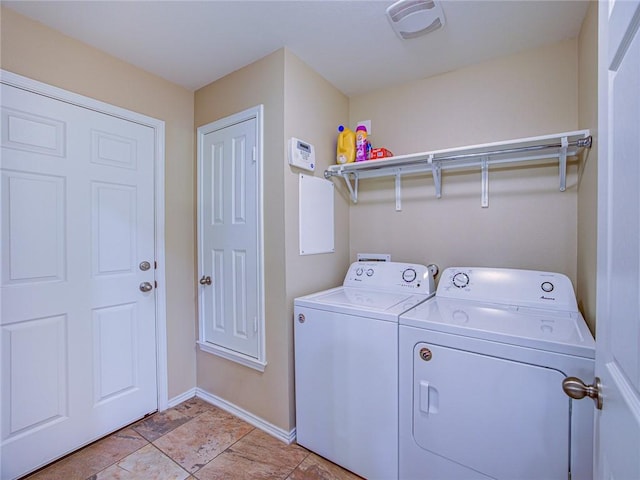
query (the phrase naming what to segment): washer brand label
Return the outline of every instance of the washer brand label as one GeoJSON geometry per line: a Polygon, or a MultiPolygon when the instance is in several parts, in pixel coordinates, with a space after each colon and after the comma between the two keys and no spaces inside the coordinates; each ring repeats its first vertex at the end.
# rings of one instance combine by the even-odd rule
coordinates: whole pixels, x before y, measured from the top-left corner
{"type": "Polygon", "coordinates": [[[554,301],[557,300],[553,297],[547,297],[543,295],[540,298],[544,300],[550,300],[554,301]]]}

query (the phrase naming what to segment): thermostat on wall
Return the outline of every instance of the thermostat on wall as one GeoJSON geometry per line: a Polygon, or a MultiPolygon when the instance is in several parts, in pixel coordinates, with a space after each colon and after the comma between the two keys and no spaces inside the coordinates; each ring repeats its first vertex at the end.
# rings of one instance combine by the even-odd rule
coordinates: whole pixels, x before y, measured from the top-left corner
{"type": "Polygon", "coordinates": [[[315,153],[314,146],[308,143],[294,137],[289,140],[289,164],[306,170],[313,171],[315,170],[315,153]]]}

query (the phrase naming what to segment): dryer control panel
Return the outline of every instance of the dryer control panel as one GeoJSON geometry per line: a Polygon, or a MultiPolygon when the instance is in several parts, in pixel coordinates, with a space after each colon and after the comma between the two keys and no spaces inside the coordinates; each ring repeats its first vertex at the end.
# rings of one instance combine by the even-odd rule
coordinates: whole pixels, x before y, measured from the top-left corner
{"type": "Polygon", "coordinates": [[[365,287],[371,289],[378,289],[391,292],[409,292],[419,294],[431,294],[435,292],[435,282],[431,271],[425,265],[397,262],[354,262],[350,267],[345,277],[343,287],[365,287]]]}
{"type": "Polygon", "coordinates": [[[563,274],[550,272],[500,268],[460,267],[452,267],[446,269],[441,276],[436,295],[440,297],[471,300],[518,306],[578,312],[575,295],[571,281],[563,274]]]}

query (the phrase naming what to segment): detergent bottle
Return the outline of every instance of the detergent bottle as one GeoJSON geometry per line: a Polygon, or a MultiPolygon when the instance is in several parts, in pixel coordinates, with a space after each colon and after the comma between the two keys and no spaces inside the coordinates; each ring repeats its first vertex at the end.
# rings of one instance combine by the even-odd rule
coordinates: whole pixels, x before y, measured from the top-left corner
{"type": "Polygon", "coordinates": [[[369,150],[369,143],[367,139],[367,128],[363,125],[359,125],[356,129],[356,162],[368,160],[369,150]]]}
{"type": "Polygon", "coordinates": [[[350,163],[355,161],[355,149],[356,133],[340,124],[338,128],[337,151],[337,163],[340,164],[350,163]]]}

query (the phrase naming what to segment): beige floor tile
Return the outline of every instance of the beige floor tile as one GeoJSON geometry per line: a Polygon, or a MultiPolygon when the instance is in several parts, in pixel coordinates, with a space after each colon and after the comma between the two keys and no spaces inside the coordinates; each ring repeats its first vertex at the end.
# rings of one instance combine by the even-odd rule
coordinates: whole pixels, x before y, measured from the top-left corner
{"type": "Polygon", "coordinates": [[[180,464],[183,468],[192,473],[197,471],[234,443],[254,429],[251,425],[219,409],[215,409],[201,414],[195,418],[158,439],[153,443],[166,454],[180,464]]]}
{"type": "Polygon", "coordinates": [[[181,413],[190,418],[193,418],[199,415],[208,411],[213,411],[219,408],[197,397],[194,397],[186,401],[185,401],[174,407],[174,411],[175,410],[181,413]]]}
{"type": "Polygon", "coordinates": [[[151,444],[148,445],[94,476],[89,480],[184,480],[191,475],[170,459],[151,444]]]}
{"type": "Polygon", "coordinates": [[[28,480],[84,480],[97,473],[148,444],[146,440],[131,428],[125,428],[80,450],[75,453],[60,460],[28,477],[28,480]]]}
{"type": "Polygon", "coordinates": [[[287,479],[290,480],[357,480],[362,478],[340,467],[313,453],[311,453],[291,474],[287,479]]]}
{"type": "Polygon", "coordinates": [[[297,445],[288,445],[256,428],[214,459],[194,475],[200,480],[283,479],[299,465],[310,452],[297,445]]]}
{"type": "Polygon", "coordinates": [[[138,433],[151,442],[180,426],[194,418],[178,408],[172,408],[164,411],[156,413],[134,424],[133,427],[138,433]]]}

